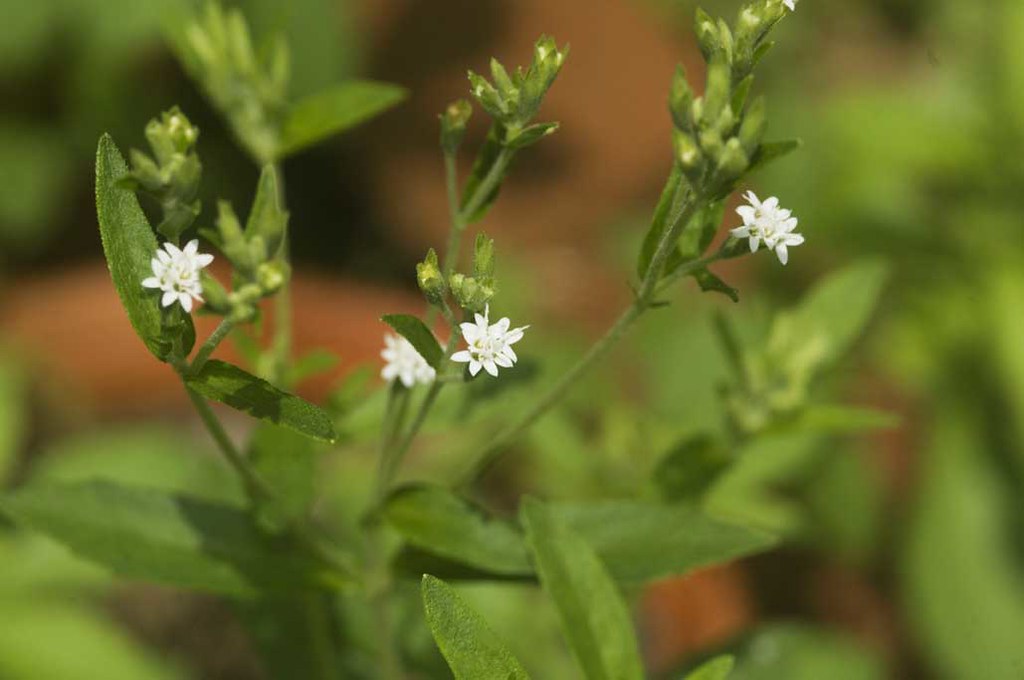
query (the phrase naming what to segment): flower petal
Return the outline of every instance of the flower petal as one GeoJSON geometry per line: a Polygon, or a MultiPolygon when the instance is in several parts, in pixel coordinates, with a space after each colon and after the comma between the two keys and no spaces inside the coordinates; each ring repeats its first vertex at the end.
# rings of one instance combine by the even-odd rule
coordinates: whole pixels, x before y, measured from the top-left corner
{"type": "Polygon", "coordinates": [[[498,376],[498,370],[497,366],[493,360],[489,359],[485,359],[483,362],[483,367],[491,376],[496,377],[498,376]]]}
{"type": "Polygon", "coordinates": [[[462,350],[454,353],[450,358],[450,360],[459,363],[465,363],[473,361],[471,353],[467,350],[462,350]]]}
{"type": "Polygon", "coordinates": [[[786,265],[788,261],[788,251],[787,246],[783,243],[781,243],[776,246],[775,251],[778,258],[781,264],[786,265]]]}
{"type": "Polygon", "coordinates": [[[745,224],[752,224],[756,219],[756,215],[757,209],[751,206],[743,205],[736,208],[736,212],[743,220],[745,224]]]}
{"type": "Polygon", "coordinates": [[[188,293],[183,292],[178,294],[178,299],[182,307],[186,312],[190,313],[192,309],[193,303],[192,299],[188,293]]]}
{"type": "Polygon", "coordinates": [[[142,286],[146,288],[161,288],[162,285],[159,279],[155,277],[148,277],[142,281],[142,286]]]}
{"type": "Polygon", "coordinates": [[[174,303],[178,299],[178,294],[173,291],[168,291],[163,294],[161,301],[161,305],[164,307],[168,307],[174,303]]]}
{"type": "Polygon", "coordinates": [[[749,226],[744,226],[736,228],[730,230],[730,234],[734,237],[740,239],[745,238],[749,238],[751,233],[749,226]]]}
{"type": "Polygon", "coordinates": [[[760,238],[757,236],[751,236],[749,243],[750,249],[752,253],[756,252],[758,250],[760,243],[760,238]]]}
{"type": "Polygon", "coordinates": [[[469,367],[470,374],[475,377],[480,371],[482,367],[481,363],[474,360],[470,362],[469,367]]]}

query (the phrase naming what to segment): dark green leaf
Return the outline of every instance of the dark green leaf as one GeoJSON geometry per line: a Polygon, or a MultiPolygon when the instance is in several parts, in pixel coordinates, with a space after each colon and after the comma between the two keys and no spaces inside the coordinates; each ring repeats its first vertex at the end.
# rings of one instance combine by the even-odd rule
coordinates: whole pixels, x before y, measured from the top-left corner
{"type": "MultiPolygon", "coordinates": [[[[118,185],[118,181],[128,173],[128,167],[110,136],[105,134],[99,141],[96,162],[96,197],[97,213],[103,248],[114,285],[134,329],[150,351],[159,359],[166,360],[172,348],[171,337],[164,329],[164,314],[161,309],[159,292],[141,287],[142,280],[152,275],[151,263],[159,244],[134,194],[118,185]]],[[[181,321],[194,337],[191,318],[185,315],[181,321]]]]}
{"type": "Polygon", "coordinates": [[[508,576],[530,575],[532,571],[520,532],[510,523],[488,516],[485,512],[443,488],[425,485],[416,485],[399,489],[390,496],[384,507],[384,519],[410,543],[435,555],[453,560],[489,573],[508,576]]]}
{"type": "Polygon", "coordinates": [[[427,621],[436,642],[457,680],[513,680],[530,678],[525,669],[482,618],[448,585],[435,577],[424,574],[422,581],[422,595],[427,621]]]}
{"type": "Polygon", "coordinates": [[[332,421],[328,414],[315,405],[296,396],[282,391],[265,381],[244,371],[236,366],[217,360],[209,360],[197,374],[187,376],[185,380],[188,387],[204,397],[217,401],[262,420],[288,428],[320,441],[332,442],[336,439],[332,421]]]}
{"type": "Polygon", "coordinates": [[[281,208],[280,189],[276,170],[273,165],[266,165],[262,170],[253,204],[249,213],[245,229],[246,236],[250,239],[257,236],[262,238],[265,246],[265,259],[272,259],[276,256],[285,236],[289,214],[281,208]]]}
{"type": "Polygon", "coordinates": [[[296,588],[320,588],[340,586],[342,576],[306,553],[302,547],[287,539],[264,534],[255,527],[244,509],[181,495],[166,494],[151,488],[134,488],[96,481],[76,484],[35,485],[0,498],[0,511],[65,545],[81,556],[100,564],[125,577],[246,597],[263,590],[292,591],[296,588]]]}
{"type": "Polygon", "coordinates": [[[610,574],[590,545],[541,502],[527,498],[522,502],[521,515],[541,583],[554,602],[559,613],[564,634],[585,674],[591,680],[626,680],[643,678],[643,670],[630,613],[610,574]]]}
{"type": "Polygon", "coordinates": [[[403,337],[410,342],[417,351],[431,367],[437,369],[442,361],[444,352],[434,335],[421,320],[411,315],[399,314],[383,315],[382,320],[403,337]]]}
{"type": "Polygon", "coordinates": [[[727,284],[721,279],[705,267],[694,272],[693,277],[696,281],[703,292],[718,292],[723,294],[730,298],[734,303],[739,301],[739,295],[738,291],[727,284]]]}
{"type": "Polygon", "coordinates": [[[761,144],[758,149],[752,157],[749,172],[760,169],[768,164],[785,156],[799,148],[803,143],[799,140],[789,140],[780,142],[770,142],[761,144]]]}
{"type": "Polygon", "coordinates": [[[638,277],[642,280],[646,275],[655,252],[667,228],[670,214],[679,197],[680,192],[685,190],[686,181],[678,164],[674,164],[665,185],[658,203],[648,231],[642,244],[637,266],[638,277]]]}
{"type": "Polygon", "coordinates": [[[735,662],[732,656],[724,655],[715,658],[705,663],[687,675],[685,680],[726,680],[729,676],[734,666],[735,662]]]}
{"type": "MultiPolygon", "coordinates": [[[[484,145],[480,152],[466,181],[463,192],[462,204],[463,210],[475,194],[479,186],[495,165],[503,148],[505,129],[500,123],[495,122],[489,132],[484,145]]],[[[471,224],[482,219],[499,194],[500,188],[508,169],[508,162],[501,171],[499,180],[494,188],[472,215],[465,215],[466,224],[471,224]]]]}
{"type": "Polygon", "coordinates": [[[665,505],[633,501],[606,501],[597,503],[561,504],[552,507],[552,511],[565,521],[590,544],[618,582],[639,583],[685,574],[698,568],[765,551],[775,544],[775,539],[769,534],[716,520],[687,505],[665,505]]]}
{"type": "Polygon", "coordinates": [[[360,124],[396,105],[406,97],[406,90],[395,85],[370,81],[350,81],[301,100],[289,111],[282,128],[282,137],[278,154],[282,158],[360,124]]]}
{"type": "Polygon", "coordinates": [[[655,484],[666,501],[698,500],[700,496],[729,464],[731,457],[722,445],[712,437],[701,435],[681,442],[659,461],[653,475],[655,484]]]}

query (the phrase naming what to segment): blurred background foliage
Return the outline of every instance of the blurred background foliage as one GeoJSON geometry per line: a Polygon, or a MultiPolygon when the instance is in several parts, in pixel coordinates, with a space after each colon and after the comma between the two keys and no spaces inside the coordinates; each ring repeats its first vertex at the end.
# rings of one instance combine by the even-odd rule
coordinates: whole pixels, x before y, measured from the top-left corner
{"type": "MultiPolygon", "coordinates": [[[[512,508],[520,492],[571,499],[639,493],[697,498],[714,512],[755,523],[786,537],[779,550],[635,594],[643,645],[652,675],[667,678],[720,650],[738,652],[737,678],[1024,678],[1024,250],[1020,249],[1024,195],[1024,5],[1018,0],[804,0],[783,27],[759,88],[769,96],[773,138],[803,137],[804,149],[758,176],[756,190],[779,195],[798,215],[809,243],[785,270],[765,256],[727,270],[744,299],[738,307],[687,288],[632,336],[626,348],[532,431],[521,457],[493,472],[486,483],[493,506],[512,508]],[[783,427],[746,442],[728,416],[737,395],[735,369],[718,336],[725,322],[747,348],[775,347],[779,309],[791,309],[823,275],[867,258],[853,284],[820,306],[815,320],[832,329],[851,323],[850,351],[804,386],[811,406],[849,402],[865,409],[861,419],[805,408],[783,427]]],[[[508,410],[515,411],[609,319],[670,158],[664,101],[674,59],[692,63],[689,2],[657,1],[444,3],[250,0],[240,3],[258,35],[279,29],[290,37],[296,96],[351,75],[378,77],[411,87],[411,103],[349,136],[286,162],[298,269],[323,273],[305,286],[311,325],[338,328],[298,337],[300,346],[324,345],[342,357],[343,380],[308,387],[333,405],[346,436],[337,454],[316,458],[319,513],[345,530],[369,489],[379,393],[372,392],[379,328],[371,321],[395,300],[416,309],[411,263],[444,232],[443,193],[433,113],[466,88],[461,75],[491,54],[521,53],[542,30],[574,44],[562,99],[552,103],[564,127],[540,154],[514,169],[507,210],[496,209],[493,230],[502,247],[503,308],[537,330],[513,379],[447,393],[409,474],[443,479],[461,463],[445,454],[490,432],[508,410]],[[619,83],[650,81],[634,119],[615,106],[619,83]],[[592,166],[622,158],[622,170],[608,193],[592,166]],[[665,119],[650,154],[636,123],[665,119]],[[473,424],[447,439],[436,436],[467,417],[473,424]]],[[[10,4],[0,25],[0,356],[0,474],[8,487],[43,479],[108,478],[225,498],[240,492],[188,416],[164,383],[128,380],[134,365],[109,343],[101,309],[117,308],[113,290],[102,276],[91,298],[67,272],[103,268],[92,208],[92,153],[101,131],[140,147],[145,120],[176,102],[201,129],[206,214],[217,196],[244,203],[257,174],[177,65],[162,38],[162,26],[193,6],[185,0],[45,0],[10,4]]],[[[0,517],[0,678],[83,678],[82,669],[103,667],[103,678],[263,678],[276,661],[256,661],[265,631],[247,629],[245,608],[151,586],[119,584],[44,539],[17,532],[0,517]]],[[[473,585],[463,592],[539,677],[575,677],[553,611],[535,589],[517,585],[473,585]]],[[[407,658],[426,673],[444,668],[419,617],[417,591],[409,586],[407,658]]],[[[356,676],[372,666],[373,635],[355,625],[349,670],[356,676]]],[[[708,2],[711,13],[731,12],[736,2],[708,2]]]]}

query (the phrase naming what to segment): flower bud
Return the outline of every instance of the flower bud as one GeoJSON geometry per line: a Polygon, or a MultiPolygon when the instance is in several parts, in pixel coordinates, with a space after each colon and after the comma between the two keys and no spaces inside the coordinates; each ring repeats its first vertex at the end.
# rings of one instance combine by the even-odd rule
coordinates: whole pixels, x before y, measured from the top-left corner
{"type": "Polygon", "coordinates": [[[701,168],[703,157],[700,149],[693,138],[688,134],[677,130],[673,135],[673,142],[675,150],[676,158],[685,174],[689,177],[695,173],[698,175],[701,168]]]}
{"type": "Polygon", "coordinates": [[[749,165],[749,157],[744,151],[742,144],[738,138],[734,137],[727,141],[719,158],[716,170],[720,181],[728,182],[740,177],[749,165]]]}
{"type": "Polygon", "coordinates": [[[717,53],[720,47],[720,41],[716,24],[712,18],[702,9],[698,7],[696,11],[695,24],[695,31],[697,38],[699,47],[706,61],[710,62],[714,54],[717,53]]]}
{"type": "Polygon", "coordinates": [[[484,281],[488,281],[493,278],[495,263],[494,240],[488,237],[485,234],[481,233],[476,236],[474,255],[474,277],[479,280],[484,281]]]}
{"type": "Polygon", "coordinates": [[[176,154],[187,154],[197,141],[199,132],[178,108],[174,107],[161,115],[160,119],[154,119],[150,121],[145,130],[145,135],[152,148],[159,165],[164,166],[170,163],[176,154]]]}
{"type": "Polygon", "coordinates": [[[506,145],[513,149],[521,149],[534,144],[543,138],[557,131],[559,127],[559,123],[554,122],[531,125],[517,132],[513,127],[507,128],[506,145]]]}
{"type": "Polygon", "coordinates": [[[693,122],[690,117],[694,100],[694,96],[686,77],[685,70],[680,63],[675,71],[669,97],[669,107],[676,129],[690,132],[693,128],[693,122]]]}
{"type": "Polygon", "coordinates": [[[706,88],[704,96],[703,114],[706,122],[713,124],[717,121],[730,102],[731,94],[731,68],[725,57],[718,53],[710,62],[707,75],[706,88]]]}
{"type": "Polygon", "coordinates": [[[416,265],[417,283],[427,300],[432,304],[440,304],[446,292],[445,281],[440,269],[437,255],[434,249],[430,249],[424,261],[416,265]]]}
{"type": "Polygon", "coordinates": [[[441,128],[440,144],[444,153],[448,155],[454,154],[460,146],[463,140],[469,120],[472,114],[472,108],[469,102],[463,99],[459,99],[449,104],[444,113],[440,114],[441,128]]]}
{"type": "Polygon", "coordinates": [[[468,277],[460,273],[453,273],[449,278],[449,287],[456,302],[461,308],[471,312],[478,312],[483,311],[488,302],[492,299],[495,293],[493,286],[483,283],[472,277],[468,277]]]}
{"type": "Polygon", "coordinates": [[[287,281],[290,275],[290,270],[288,264],[282,260],[276,260],[268,262],[263,262],[258,266],[256,274],[256,282],[260,287],[262,295],[266,296],[277,292],[287,281]]]}
{"type": "Polygon", "coordinates": [[[749,155],[753,155],[763,139],[767,123],[766,102],[764,97],[759,97],[752,103],[747,112],[740,127],[739,138],[745,152],[749,155]]]}
{"type": "Polygon", "coordinates": [[[471,92],[473,96],[486,111],[499,120],[503,120],[507,117],[508,111],[507,107],[496,88],[491,83],[481,76],[469,70],[468,75],[471,85],[471,92]]]}

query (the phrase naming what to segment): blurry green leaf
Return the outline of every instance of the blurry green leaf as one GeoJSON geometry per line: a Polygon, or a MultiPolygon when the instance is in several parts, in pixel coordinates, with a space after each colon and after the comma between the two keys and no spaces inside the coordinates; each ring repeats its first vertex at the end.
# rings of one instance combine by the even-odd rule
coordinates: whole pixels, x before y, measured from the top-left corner
{"type": "Polygon", "coordinates": [[[888,677],[884,664],[877,656],[841,636],[805,626],[775,624],[761,629],[738,655],[739,660],[729,680],[863,680],[883,680],[888,677]]]}
{"type": "Polygon", "coordinates": [[[265,589],[293,592],[295,588],[321,588],[338,586],[340,577],[293,542],[282,537],[272,537],[257,530],[246,512],[235,506],[214,503],[182,495],[171,495],[145,488],[133,488],[100,481],[71,484],[38,485],[0,497],[0,511],[62,543],[81,556],[98,563],[125,577],[238,596],[250,596],[265,589]]]}
{"type": "Polygon", "coordinates": [[[664,187],[652,218],[650,226],[642,244],[637,265],[637,277],[642,280],[647,274],[651,261],[666,230],[669,226],[668,221],[673,207],[676,203],[679,192],[685,190],[686,181],[678,164],[674,164],[664,187]]]}
{"type": "Polygon", "coordinates": [[[417,351],[430,366],[437,369],[445,353],[433,334],[421,320],[411,315],[399,314],[390,314],[382,317],[383,321],[412,344],[417,351]]]}
{"type": "Polygon", "coordinates": [[[685,680],[726,680],[729,676],[735,664],[735,660],[732,656],[724,655],[715,658],[705,663],[687,675],[685,680]]]}
{"type": "Polygon", "coordinates": [[[22,391],[22,377],[17,369],[0,356],[0,486],[4,482],[17,460],[26,428],[24,398],[22,391]]]}
{"type": "MultiPolygon", "coordinates": [[[[15,251],[33,253],[45,246],[53,235],[53,227],[59,211],[66,208],[67,193],[70,188],[74,156],[60,138],[57,129],[0,118],[0,148],[5,150],[0,156],[0,175],[5,179],[0,185],[0,244],[15,251]]],[[[6,29],[0,29],[1,36],[6,29]]]]}
{"type": "Polygon", "coordinates": [[[683,440],[658,462],[653,473],[653,480],[665,501],[694,500],[702,494],[731,461],[731,457],[720,442],[707,435],[703,435],[683,440]]]}
{"type": "Polygon", "coordinates": [[[775,545],[775,539],[769,534],[719,521],[685,505],[665,505],[633,501],[608,501],[584,504],[552,504],[551,512],[565,522],[591,546],[618,582],[639,583],[685,574],[697,568],[728,561],[767,550],[775,545]]]}
{"type": "Polygon", "coordinates": [[[1018,678],[1024,663],[1020,635],[1024,628],[1024,587],[1018,542],[1013,538],[1020,525],[1013,520],[1021,502],[1002,477],[1001,468],[986,456],[985,448],[991,441],[984,432],[973,432],[961,403],[947,403],[935,413],[931,440],[922,457],[922,479],[907,536],[901,570],[905,603],[911,625],[924,650],[931,670],[939,678],[1018,678]]]}
{"type": "Polygon", "coordinates": [[[862,408],[837,405],[811,405],[802,411],[793,421],[783,424],[783,428],[801,432],[824,434],[836,434],[855,433],[891,429],[899,426],[900,418],[895,414],[868,408],[862,408]]]}
{"type": "MultiPolygon", "coordinates": [[[[172,349],[170,340],[165,336],[159,294],[142,287],[141,282],[152,274],[150,262],[158,247],[157,240],[134,194],[120,187],[117,182],[128,173],[128,168],[110,136],[105,134],[99,141],[96,162],[96,196],[97,212],[104,251],[114,284],[132,325],[149,350],[159,359],[165,360],[172,349]]],[[[191,318],[186,315],[182,322],[194,334],[191,318]]]]}
{"type": "Polygon", "coordinates": [[[36,2],[34,3],[19,3],[5,8],[5,19],[0,29],[0,73],[4,76],[16,75],[41,57],[52,44],[51,40],[55,29],[61,8],[58,2],[36,2]]]}
{"type": "Polygon", "coordinates": [[[219,458],[198,443],[182,437],[182,433],[167,429],[134,427],[130,429],[106,429],[68,439],[46,449],[33,468],[30,483],[66,483],[104,480],[134,487],[146,487],[169,493],[181,493],[208,500],[242,504],[246,497],[237,476],[219,458]]]}
{"type": "Polygon", "coordinates": [[[283,593],[265,593],[259,599],[235,601],[234,608],[259,651],[265,677],[306,679],[319,678],[340,678],[349,677],[338,672],[337,646],[329,639],[325,639],[325,632],[332,629],[335,603],[334,593],[309,592],[298,595],[283,593]]]}
{"type": "Polygon", "coordinates": [[[275,509],[283,511],[288,518],[299,518],[307,513],[315,495],[316,464],[318,451],[315,442],[305,436],[288,429],[267,423],[261,423],[252,435],[249,448],[249,458],[259,477],[267,482],[275,493],[275,509]]]}
{"type": "Polygon", "coordinates": [[[277,254],[285,236],[289,214],[281,208],[281,191],[275,165],[266,165],[262,170],[254,200],[246,223],[245,234],[248,239],[261,237],[265,246],[265,260],[273,259],[277,254]]]}
{"type": "Polygon", "coordinates": [[[830,275],[815,285],[793,312],[794,335],[807,338],[822,337],[826,344],[824,361],[833,361],[846,353],[867,324],[876,307],[887,277],[887,267],[879,261],[865,261],[847,267],[830,275]]]}
{"type": "Polygon", "coordinates": [[[490,573],[502,575],[530,575],[532,571],[521,535],[511,524],[489,516],[483,511],[441,487],[418,485],[401,488],[390,496],[383,509],[384,519],[410,543],[426,551],[490,573]]]}
{"type": "Polygon", "coordinates": [[[169,680],[186,676],[171,667],[155,653],[148,652],[139,647],[127,633],[108,621],[99,613],[89,613],[83,608],[68,602],[59,603],[36,599],[7,601],[3,603],[3,615],[0,619],[0,677],[12,680],[80,680],[84,678],[101,676],[104,680],[169,680]]]}
{"type": "Polygon", "coordinates": [[[283,126],[279,156],[284,157],[362,123],[394,106],[406,97],[406,91],[397,85],[368,81],[350,81],[305,98],[294,105],[288,113],[283,126]]]}
{"type": "Polygon", "coordinates": [[[556,604],[561,619],[564,634],[587,678],[617,680],[641,679],[644,675],[630,613],[607,569],[589,544],[543,504],[527,497],[521,504],[521,517],[541,583],[556,604]]]}
{"type": "Polygon", "coordinates": [[[422,579],[422,597],[427,620],[435,640],[457,680],[502,680],[525,679],[530,677],[520,663],[480,616],[448,585],[435,577],[425,574],[422,579]]]}
{"type": "Polygon", "coordinates": [[[0,539],[0,600],[4,601],[19,598],[46,597],[54,600],[72,595],[103,593],[113,582],[108,572],[97,565],[72,555],[65,547],[43,535],[29,532],[6,532],[0,539]]]}
{"type": "Polygon", "coordinates": [[[805,495],[810,516],[814,542],[823,552],[857,566],[868,566],[885,527],[886,493],[880,474],[871,464],[872,459],[857,447],[847,446],[831,449],[823,458],[819,467],[813,471],[807,484],[805,495]]]}
{"type": "Polygon", "coordinates": [[[308,379],[331,371],[337,367],[340,361],[336,354],[328,350],[314,350],[297,358],[289,369],[286,384],[294,385],[308,379]]]}
{"type": "Polygon", "coordinates": [[[336,439],[332,421],[328,414],[315,405],[296,396],[282,391],[265,381],[233,365],[217,360],[209,360],[197,374],[186,376],[185,381],[188,387],[206,398],[217,401],[262,420],[286,427],[314,439],[330,443],[336,439]]]}

